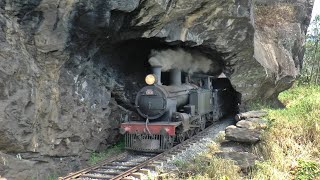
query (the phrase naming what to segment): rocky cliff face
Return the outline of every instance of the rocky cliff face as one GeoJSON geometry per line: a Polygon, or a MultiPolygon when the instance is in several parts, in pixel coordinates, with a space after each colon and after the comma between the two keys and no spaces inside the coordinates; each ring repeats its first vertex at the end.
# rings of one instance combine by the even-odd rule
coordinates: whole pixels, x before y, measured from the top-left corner
{"type": "Polygon", "coordinates": [[[37,178],[43,179],[55,173],[60,173],[81,168],[91,152],[107,147],[116,141],[118,137],[117,128],[127,111],[131,109],[131,103],[137,89],[143,85],[143,78],[149,67],[147,60],[151,49],[161,49],[181,47],[185,49],[194,50],[204,54],[217,64],[219,73],[225,73],[237,91],[241,93],[244,102],[259,98],[266,99],[276,99],[279,92],[289,88],[299,72],[302,63],[304,38],[309,22],[313,0],[292,0],[288,1],[278,0],[237,0],[233,1],[193,0],[186,1],[168,0],[112,0],[104,1],[82,0],[5,0],[0,2],[0,161],[0,175],[10,178],[27,179],[37,178]]]}

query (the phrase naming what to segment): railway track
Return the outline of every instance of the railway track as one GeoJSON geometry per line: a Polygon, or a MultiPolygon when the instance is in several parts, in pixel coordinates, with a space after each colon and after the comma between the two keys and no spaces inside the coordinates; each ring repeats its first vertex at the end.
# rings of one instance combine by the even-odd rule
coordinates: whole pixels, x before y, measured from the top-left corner
{"type": "MultiPolygon", "coordinates": [[[[151,153],[142,153],[126,152],[105,161],[96,165],[82,170],[68,175],[64,177],[60,177],[59,180],[69,180],[73,179],[94,180],[100,179],[104,180],[109,179],[113,180],[126,179],[142,179],[141,175],[150,173],[150,169],[155,170],[159,165],[161,166],[162,162],[166,161],[196,143],[202,138],[208,134],[216,125],[222,124],[221,121],[214,123],[205,129],[189,139],[188,139],[168,150],[164,152],[159,154],[151,153]],[[137,172],[143,172],[141,173],[135,173],[137,172]]],[[[147,174],[145,178],[148,179],[147,174]]]]}

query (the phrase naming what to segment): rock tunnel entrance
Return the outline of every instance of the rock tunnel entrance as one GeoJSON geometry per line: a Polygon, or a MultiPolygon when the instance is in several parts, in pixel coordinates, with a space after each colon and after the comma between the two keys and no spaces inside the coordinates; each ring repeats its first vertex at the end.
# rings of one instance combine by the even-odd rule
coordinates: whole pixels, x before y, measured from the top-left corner
{"type": "MultiPolygon", "coordinates": [[[[41,179],[47,179],[48,170],[66,171],[82,165],[82,160],[86,160],[92,152],[105,149],[117,141],[118,130],[121,113],[131,108],[137,91],[144,85],[144,76],[150,72],[148,60],[151,50],[177,49],[181,48],[189,52],[195,51],[207,57],[216,63],[217,71],[208,72],[212,75],[218,75],[223,71],[227,77],[232,77],[232,85],[228,79],[219,80],[215,85],[233,86],[243,93],[244,103],[259,97],[263,100],[268,98],[275,99],[278,93],[290,87],[298,72],[298,62],[302,60],[304,36],[311,12],[310,3],[291,2],[283,4],[294,8],[293,19],[284,24],[280,24],[283,28],[272,27],[261,21],[263,14],[256,13],[260,10],[274,8],[277,1],[263,4],[262,2],[248,3],[244,1],[204,1],[193,3],[186,1],[141,1],[137,0],[125,1],[48,1],[34,0],[32,1],[0,1],[0,15],[1,67],[0,89],[2,128],[0,139],[2,150],[9,161],[14,160],[6,167],[6,174],[32,178],[35,174],[41,179]],[[22,161],[14,157],[15,153],[21,153],[22,161]],[[14,166],[15,162],[22,164],[20,169],[14,166]],[[268,57],[269,52],[276,53],[275,57],[268,57]],[[62,163],[60,158],[72,164],[62,163]]],[[[168,79],[164,73],[163,80],[165,84],[168,79]]],[[[235,99],[230,97],[229,103],[235,99]]]]}
{"type": "MultiPolygon", "coordinates": [[[[140,89],[146,85],[144,80],[146,75],[151,73],[151,66],[148,62],[152,51],[166,51],[166,50],[187,52],[192,55],[196,55],[211,61],[210,67],[205,74],[214,76],[218,76],[223,72],[228,72],[229,66],[224,64],[223,55],[204,45],[196,46],[190,42],[174,41],[176,42],[166,42],[165,39],[157,38],[136,38],[138,39],[110,41],[110,42],[102,39],[82,44],[78,43],[72,48],[74,53],[61,69],[59,83],[61,90],[60,94],[61,106],[61,121],[55,124],[57,129],[65,129],[68,125],[72,125],[72,132],[78,132],[79,127],[84,130],[80,133],[76,134],[74,139],[91,139],[83,144],[89,143],[93,150],[101,150],[114,143],[118,140],[119,126],[123,119],[129,111],[137,111],[134,106],[136,95],[140,89]]],[[[237,92],[233,89],[229,80],[225,78],[225,81],[221,80],[219,88],[226,87],[231,87],[234,92],[232,97],[236,97],[237,92]]],[[[169,71],[162,73],[162,83],[166,85],[169,84],[169,71]]],[[[76,154],[67,144],[60,147],[67,149],[66,154],[76,154]]],[[[79,39],[75,39],[74,42],[86,42],[79,39]]],[[[231,98],[226,101],[235,102],[235,98],[231,98]]],[[[176,59],[174,56],[166,59],[176,59]]],[[[193,65],[192,63],[184,63],[193,65]]],[[[199,71],[192,71],[196,73],[199,71]]]]}
{"type": "MultiPolygon", "coordinates": [[[[134,103],[137,92],[146,85],[144,80],[146,75],[151,73],[151,66],[149,60],[154,51],[162,52],[166,54],[166,50],[173,50],[167,53],[171,53],[175,51],[184,52],[197,58],[205,58],[210,60],[211,62],[210,66],[206,72],[197,72],[197,69],[193,69],[193,73],[199,73],[219,77],[219,78],[214,81],[214,88],[231,89],[234,95],[225,100],[230,102],[238,100],[239,98],[239,94],[232,86],[230,81],[223,73],[225,66],[223,62],[221,54],[211,49],[204,46],[193,46],[187,42],[178,41],[169,43],[160,38],[141,38],[139,39],[135,39],[117,42],[104,46],[101,50],[101,54],[105,55],[105,61],[109,67],[115,71],[117,75],[116,80],[120,85],[119,87],[115,87],[111,94],[112,97],[116,100],[118,104],[130,110],[134,110],[134,103]],[[218,76],[222,74],[224,76],[218,76]]],[[[162,78],[161,80],[164,85],[168,85],[170,80],[170,75],[168,71],[166,72],[162,72],[162,78]]],[[[174,56],[181,56],[181,54],[174,54],[171,56],[167,56],[163,58],[172,58],[172,64],[177,63],[173,60],[176,58],[182,58],[174,56]]],[[[186,72],[182,72],[182,82],[184,82],[185,78],[189,74],[186,72]]],[[[229,112],[234,113],[238,111],[237,107],[231,107],[234,109],[229,112]]],[[[191,69],[198,65],[192,63],[190,66],[191,69]]],[[[187,57],[181,57],[184,58],[189,58],[187,57]]]]}

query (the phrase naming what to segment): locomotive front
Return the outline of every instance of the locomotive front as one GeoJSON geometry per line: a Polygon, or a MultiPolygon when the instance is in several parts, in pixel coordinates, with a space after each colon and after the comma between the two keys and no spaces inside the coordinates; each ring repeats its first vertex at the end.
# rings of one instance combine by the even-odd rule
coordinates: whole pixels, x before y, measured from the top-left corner
{"type": "Polygon", "coordinates": [[[135,105],[138,113],[143,117],[143,118],[151,120],[157,119],[165,114],[166,110],[168,109],[167,106],[168,102],[167,101],[167,97],[164,91],[160,88],[156,86],[146,86],[139,91],[136,97],[135,105]]]}
{"type": "Polygon", "coordinates": [[[161,85],[161,67],[153,67],[153,74],[149,74],[145,79],[147,86],[144,87],[137,93],[135,103],[136,111],[140,116],[134,114],[125,122],[121,124],[120,133],[125,134],[125,148],[137,151],[152,152],[162,152],[172,147],[174,143],[179,143],[190,137],[194,134],[199,132],[205,129],[207,122],[212,122],[217,120],[224,116],[227,111],[235,105],[238,101],[231,103],[225,102],[224,99],[229,98],[233,98],[233,93],[226,89],[232,89],[229,87],[222,87],[214,89],[212,81],[217,77],[206,75],[195,75],[187,78],[185,83],[181,83],[181,71],[173,68],[170,72],[170,85],[161,85]],[[226,104],[229,106],[224,106],[226,104]]]}
{"type": "Polygon", "coordinates": [[[161,85],[161,68],[160,66],[158,67],[153,67],[153,74],[150,74],[146,76],[145,81],[146,82],[148,86],[143,87],[137,94],[135,102],[135,106],[139,115],[140,115],[144,118],[150,120],[156,119],[164,115],[167,109],[167,96],[166,92],[162,90],[159,86],[161,85]]]}
{"type": "Polygon", "coordinates": [[[197,87],[193,85],[189,84],[181,84],[181,71],[177,69],[171,70],[170,75],[170,80],[171,82],[169,86],[161,85],[161,67],[153,67],[153,73],[146,76],[145,80],[148,85],[142,88],[138,93],[136,97],[135,105],[138,113],[142,117],[149,120],[167,120],[167,121],[171,119],[172,112],[176,112],[175,111],[188,103],[189,93],[191,89],[197,89],[197,87]]]}
{"type": "MultiPolygon", "coordinates": [[[[125,134],[126,144],[126,148],[130,149],[148,151],[153,151],[157,150],[162,151],[169,148],[172,144],[176,135],[177,127],[183,123],[172,117],[181,118],[181,116],[174,116],[178,109],[180,109],[189,103],[189,94],[191,90],[195,90],[199,87],[188,83],[181,84],[181,71],[177,69],[170,70],[170,85],[161,85],[161,67],[152,67],[153,73],[146,76],[145,81],[148,84],[138,92],[136,96],[135,105],[137,112],[140,116],[134,122],[132,119],[128,122],[122,123],[120,131],[121,133],[125,134]]],[[[182,116],[182,118],[187,117],[188,116],[182,116]]]]}

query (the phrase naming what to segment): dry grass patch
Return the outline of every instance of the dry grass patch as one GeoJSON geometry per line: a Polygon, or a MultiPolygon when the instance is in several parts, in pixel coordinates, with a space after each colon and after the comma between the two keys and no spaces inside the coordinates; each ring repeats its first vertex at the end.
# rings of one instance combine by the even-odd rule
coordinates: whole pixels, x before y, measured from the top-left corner
{"type": "Polygon", "coordinates": [[[221,159],[213,155],[217,152],[220,151],[218,145],[212,145],[209,152],[199,156],[192,161],[190,162],[181,162],[181,161],[176,163],[176,166],[180,168],[181,170],[179,177],[179,179],[198,180],[210,180],[214,179],[221,180],[236,180],[240,178],[241,177],[240,168],[234,164],[234,161],[225,159],[221,159]]]}

